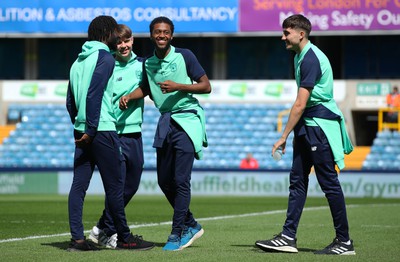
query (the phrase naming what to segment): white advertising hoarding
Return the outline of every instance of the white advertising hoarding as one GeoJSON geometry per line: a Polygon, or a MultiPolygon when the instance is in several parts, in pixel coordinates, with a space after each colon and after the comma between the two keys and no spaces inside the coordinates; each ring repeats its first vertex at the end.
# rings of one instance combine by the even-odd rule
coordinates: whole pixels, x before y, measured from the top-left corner
{"type": "MultiPolygon", "coordinates": [[[[201,101],[218,102],[263,102],[280,103],[293,102],[297,94],[297,87],[294,80],[211,80],[212,90],[211,94],[201,95],[196,95],[201,101]]],[[[68,81],[33,81],[3,81],[2,88],[2,97],[4,102],[64,102],[66,96],[68,81]]],[[[346,86],[345,81],[338,80],[334,82],[334,97],[337,102],[343,101],[346,96],[346,86]]]]}
{"type": "MultiPolygon", "coordinates": [[[[224,172],[218,171],[193,171],[191,180],[192,192],[193,195],[221,195],[244,196],[288,196],[289,192],[289,172],[277,171],[243,172],[238,172],[228,171],[224,172]]],[[[344,193],[346,197],[398,198],[400,198],[400,183],[398,174],[367,173],[357,172],[342,172],[339,176],[344,193]]],[[[157,183],[157,176],[155,171],[144,171],[142,176],[138,194],[149,195],[163,195],[157,183]]],[[[59,194],[68,194],[72,181],[73,177],[72,172],[60,172],[58,182],[59,194]]],[[[92,178],[87,194],[104,194],[103,188],[100,176],[96,171],[92,178]]],[[[315,197],[325,197],[321,189],[314,174],[311,174],[309,184],[308,195],[315,197]]]]}

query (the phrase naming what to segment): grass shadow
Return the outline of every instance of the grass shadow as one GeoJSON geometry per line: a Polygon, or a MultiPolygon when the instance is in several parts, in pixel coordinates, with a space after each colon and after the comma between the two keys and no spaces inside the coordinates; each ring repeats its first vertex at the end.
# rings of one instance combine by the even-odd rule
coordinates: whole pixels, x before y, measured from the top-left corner
{"type": "Polygon", "coordinates": [[[165,242],[157,242],[159,243],[155,242],[154,243],[156,247],[164,247],[165,246],[165,242]]]}
{"type": "MultiPolygon", "coordinates": [[[[42,246],[49,246],[62,250],[67,250],[68,246],[69,248],[70,241],[63,241],[61,242],[57,242],[45,243],[41,243],[42,246]]],[[[154,243],[156,247],[162,247],[166,244],[164,243],[154,243]]],[[[99,247],[101,251],[102,250],[113,250],[111,249],[103,248],[99,247]]]]}
{"type": "Polygon", "coordinates": [[[64,241],[60,242],[56,242],[46,243],[41,243],[42,246],[49,246],[63,250],[65,250],[69,247],[70,241],[64,241]]]}

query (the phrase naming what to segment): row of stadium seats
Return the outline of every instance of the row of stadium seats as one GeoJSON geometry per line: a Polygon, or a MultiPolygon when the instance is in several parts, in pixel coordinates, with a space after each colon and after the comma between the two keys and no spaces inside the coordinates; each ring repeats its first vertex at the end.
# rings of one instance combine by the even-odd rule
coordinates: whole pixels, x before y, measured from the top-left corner
{"type": "MultiPolygon", "coordinates": [[[[209,147],[204,149],[204,160],[194,162],[194,168],[215,169],[235,169],[239,167],[241,159],[250,151],[258,161],[261,169],[289,169],[291,164],[292,147],[288,145],[286,154],[281,161],[275,162],[270,155],[271,146],[280,135],[277,131],[277,114],[291,105],[275,104],[271,105],[261,104],[204,104],[207,118],[207,131],[209,147]]],[[[0,146],[0,167],[18,167],[27,168],[32,167],[71,168],[74,150],[73,129],[64,105],[49,104],[43,105],[31,105],[11,104],[8,109],[8,121],[17,122],[15,130],[6,138],[0,146]]],[[[362,170],[400,170],[400,133],[386,130],[378,133],[362,166],[362,170]]],[[[152,105],[145,105],[144,120],[142,131],[144,146],[145,168],[156,168],[155,150],[152,146],[152,142],[159,115],[157,109],[152,105]]],[[[282,121],[287,122],[286,117],[282,121]]]]}
{"type": "Polygon", "coordinates": [[[367,156],[363,163],[362,168],[364,170],[400,170],[400,133],[396,131],[384,130],[385,131],[378,132],[376,137],[373,141],[370,152],[367,156]]]}
{"type": "MultiPolygon", "coordinates": [[[[292,149],[288,146],[286,154],[280,162],[274,161],[270,155],[272,145],[280,135],[277,131],[277,117],[278,113],[290,107],[290,104],[204,104],[207,120],[206,126],[208,137],[209,147],[204,149],[204,160],[194,162],[194,168],[205,169],[235,169],[239,167],[241,159],[250,151],[259,162],[260,168],[265,169],[289,169],[291,164],[292,149]]],[[[34,168],[71,168],[74,154],[73,128],[64,105],[52,104],[25,105],[13,104],[8,107],[8,121],[17,123],[16,128],[3,142],[0,146],[0,167],[34,168]]],[[[152,146],[154,134],[159,116],[158,110],[151,104],[146,104],[144,112],[144,122],[142,128],[145,162],[145,168],[156,168],[155,150],[152,146]]],[[[288,120],[283,118],[283,122],[288,120]]]]}

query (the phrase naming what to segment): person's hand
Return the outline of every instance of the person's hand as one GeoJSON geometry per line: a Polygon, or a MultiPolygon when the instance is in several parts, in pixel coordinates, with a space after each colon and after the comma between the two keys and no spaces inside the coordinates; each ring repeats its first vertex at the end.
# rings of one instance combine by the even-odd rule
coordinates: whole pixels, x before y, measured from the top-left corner
{"type": "Polygon", "coordinates": [[[272,149],[271,156],[273,156],[275,152],[278,148],[281,148],[282,150],[282,154],[285,154],[286,143],[286,139],[285,139],[282,137],[273,145],[272,149]]]}
{"type": "Polygon", "coordinates": [[[75,145],[80,148],[82,148],[88,145],[92,142],[92,138],[88,135],[86,133],[79,139],[75,140],[75,145]]]}
{"type": "Polygon", "coordinates": [[[128,108],[128,103],[129,101],[127,96],[122,96],[120,99],[119,104],[119,108],[122,110],[124,110],[128,108]]]}
{"type": "Polygon", "coordinates": [[[178,85],[177,83],[170,80],[165,80],[167,81],[161,82],[156,83],[159,85],[162,92],[162,93],[166,94],[165,93],[175,92],[174,91],[178,90],[178,85]]]}

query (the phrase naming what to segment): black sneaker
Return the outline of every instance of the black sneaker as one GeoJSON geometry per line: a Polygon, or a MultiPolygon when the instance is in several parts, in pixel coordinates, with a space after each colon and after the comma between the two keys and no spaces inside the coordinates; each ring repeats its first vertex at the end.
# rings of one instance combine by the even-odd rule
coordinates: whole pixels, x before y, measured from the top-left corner
{"type": "Polygon", "coordinates": [[[71,241],[68,248],[67,247],[67,251],[97,251],[101,250],[97,247],[91,242],[86,240],[86,239],[82,242],[79,243],[72,239],[71,240],[71,241]]]}
{"type": "Polygon", "coordinates": [[[147,250],[152,249],[155,245],[154,243],[143,240],[142,236],[134,235],[130,234],[130,236],[127,242],[119,241],[117,243],[116,249],[121,249],[140,250],[147,250]]]}
{"type": "Polygon", "coordinates": [[[314,254],[329,255],[354,255],[356,254],[354,249],[353,242],[354,241],[350,240],[351,243],[348,245],[340,241],[336,238],[335,238],[332,243],[323,249],[321,250],[315,251],[314,254]]]}
{"type": "Polygon", "coordinates": [[[297,253],[298,251],[296,244],[296,239],[292,240],[287,239],[286,237],[282,236],[282,233],[277,234],[273,239],[267,240],[259,240],[255,242],[255,245],[259,248],[265,251],[276,251],[292,253],[297,253]]]}

